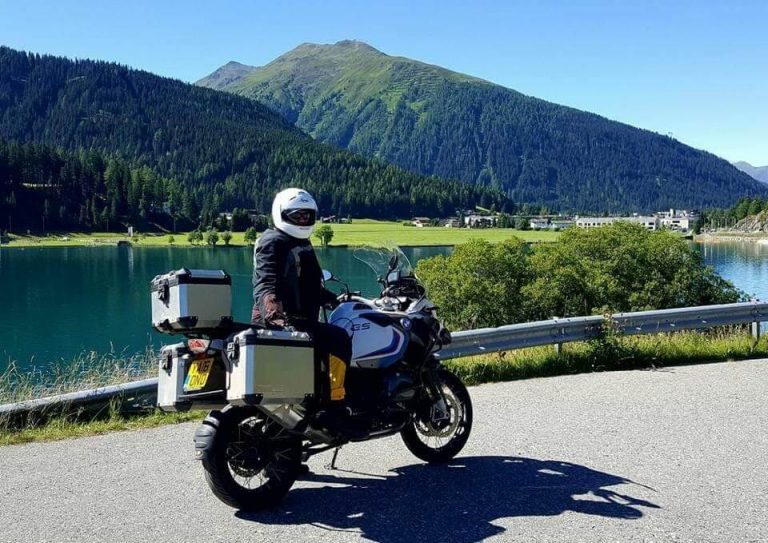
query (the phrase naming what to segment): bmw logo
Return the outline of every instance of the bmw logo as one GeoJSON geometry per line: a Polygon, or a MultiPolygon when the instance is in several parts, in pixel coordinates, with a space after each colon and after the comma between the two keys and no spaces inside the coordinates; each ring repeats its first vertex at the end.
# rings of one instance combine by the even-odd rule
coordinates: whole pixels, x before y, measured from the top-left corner
{"type": "Polygon", "coordinates": [[[406,318],[401,318],[400,323],[405,330],[410,330],[412,323],[410,319],[406,318]]]}

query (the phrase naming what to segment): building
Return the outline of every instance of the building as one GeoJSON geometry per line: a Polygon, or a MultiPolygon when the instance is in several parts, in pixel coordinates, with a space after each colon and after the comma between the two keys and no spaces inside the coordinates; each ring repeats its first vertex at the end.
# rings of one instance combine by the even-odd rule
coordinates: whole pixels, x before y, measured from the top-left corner
{"type": "Polygon", "coordinates": [[[497,220],[497,216],[481,215],[473,214],[464,217],[464,224],[469,227],[495,227],[497,220]]]}
{"type": "Polygon", "coordinates": [[[574,221],[569,219],[552,219],[550,222],[549,228],[553,230],[562,230],[570,227],[574,225],[574,221]]]}
{"type": "Polygon", "coordinates": [[[529,221],[529,225],[530,229],[536,230],[549,229],[551,224],[549,218],[531,218],[529,221]]]}
{"type": "Polygon", "coordinates": [[[657,230],[660,226],[660,219],[655,216],[642,216],[635,215],[627,217],[576,217],[575,222],[576,227],[581,228],[594,228],[611,225],[619,221],[639,224],[647,229],[652,231],[657,230]]]}
{"type": "Polygon", "coordinates": [[[611,225],[617,220],[613,217],[575,217],[575,223],[576,227],[581,228],[593,228],[611,225]]]}
{"type": "Polygon", "coordinates": [[[430,218],[426,217],[414,217],[411,222],[414,226],[419,227],[429,226],[430,224],[430,218]]]}
{"type": "Polygon", "coordinates": [[[669,211],[662,211],[655,214],[659,218],[661,226],[674,231],[687,232],[693,229],[695,223],[699,220],[700,216],[697,211],[681,210],[670,209],[669,211]]]}

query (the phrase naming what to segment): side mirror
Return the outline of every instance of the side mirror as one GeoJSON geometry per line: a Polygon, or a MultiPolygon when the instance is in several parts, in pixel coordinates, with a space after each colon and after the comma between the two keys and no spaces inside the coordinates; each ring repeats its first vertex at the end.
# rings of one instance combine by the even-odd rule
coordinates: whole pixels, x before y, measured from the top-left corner
{"type": "Polygon", "coordinates": [[[330,271],[322,269],[322,278],[324,282],[330,281],[334,279],[333,275],[330,271]]]}

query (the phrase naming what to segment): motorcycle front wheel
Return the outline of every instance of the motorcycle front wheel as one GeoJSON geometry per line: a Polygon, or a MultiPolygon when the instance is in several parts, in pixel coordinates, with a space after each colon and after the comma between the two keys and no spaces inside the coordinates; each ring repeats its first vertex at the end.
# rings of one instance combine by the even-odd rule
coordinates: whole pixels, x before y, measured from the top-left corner
{"type": "Polygon", "coordinates": [[[302,445],[300,439],[287,433],[283,427],[263,415],[246,410],[233,410],[222,420],[211,449],[202,462],[206,481],[214,494],[223,502],[232,507],[246,511],[255,511],[276,506],[282,500],[296,480],[300,470],[302,445]]]}
{"type": "Polygon", "coordinates": [[[450,460],[460,452],[468,440],[472,426],[473,416],[472,404],[468,391],[459,378],[447,370],[441,369],[437,374],[439,388],[445,400],[445,410],[438,409],[436,404],[425,406],[400,433],[407,448],[418,458],[432,464],[444,463],[450,460]]]}

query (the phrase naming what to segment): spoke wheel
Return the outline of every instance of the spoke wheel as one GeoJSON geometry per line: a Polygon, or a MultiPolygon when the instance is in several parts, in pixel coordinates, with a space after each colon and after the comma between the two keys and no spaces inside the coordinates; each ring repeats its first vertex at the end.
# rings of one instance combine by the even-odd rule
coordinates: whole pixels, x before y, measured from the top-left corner
{"type": "Polygon", "coordinates": [[[436,403],[416,415],[412,421],[402,430],[401,435],[406,446],[417,457],[430,463],[443,463],[448,461],[461,451],[468,440],[472,425],[473,416],[471,400],[465,386],[455,375],[446,370],[442,370],[437,374],[440,380],[438,384],[444,399],[444,406],[436,403]]]}
{"type": "Polygon", "coordinates": [[[275,506],[280,502],[296,480],[301,465],[301,440],[291,435],[279,424],[261,415],[242,411],[228,412],[216,435],[214,446],[203,461],[206,481],[215,495],[226,504],[241,510],[253,511],[275,506]]]}

